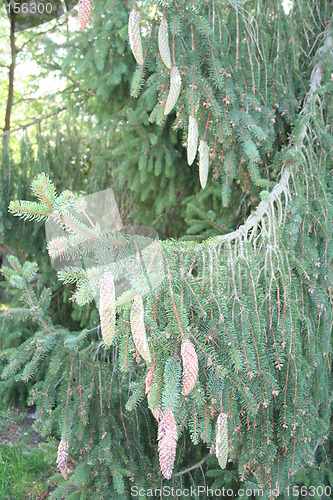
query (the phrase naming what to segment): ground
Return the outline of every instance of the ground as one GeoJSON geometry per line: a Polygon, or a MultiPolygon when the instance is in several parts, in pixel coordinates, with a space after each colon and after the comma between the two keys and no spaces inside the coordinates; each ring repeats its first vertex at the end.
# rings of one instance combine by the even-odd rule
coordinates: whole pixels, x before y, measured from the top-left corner
{"type": "Polygon", "coordinates": [[[53,467],[46,462],[44,458],[44,452],[38,447],[43,443],[43,439],[32,427],[34,419],[34,413],[32,409],[25,410],[15,408],[11,409],[0,409],[0,500],[42,499],[47,498],[50,491],[54,486],[49,484],[48,480],[56,471],[55,463],[53,467]]]}

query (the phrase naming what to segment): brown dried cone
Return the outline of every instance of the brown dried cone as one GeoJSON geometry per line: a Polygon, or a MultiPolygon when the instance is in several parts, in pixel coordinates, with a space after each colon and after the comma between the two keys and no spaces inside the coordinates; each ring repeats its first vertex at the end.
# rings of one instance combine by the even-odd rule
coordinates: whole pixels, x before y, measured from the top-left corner
{"type": "Polygon", "coordinates": [[[144,312],[142,296],[140,295],[136,295],[131,309],[130,317],[131,329],[134,343],[140,355],[149,363],[151,362],[151,356],[149,350],[144,321],[144,312]]]}
{"type": "Polygon", "coordinates": [[[177,66],[174,66],[171,71],[170,78],[170,88],[165,107],[164,111],[164,115],[168,115],[174,107],[179,97],[181,85],[181,77],[178,69],[177,66]]]}
{"type": "Polygon", "coordinates": [[[228,417],[225,413],[221,413],[218,417],[217,421],[216,432],[216,450],[215,452],[221,469],[225,469],[227,461],[228,455],[228,436],[227,421],[228,417]]]}
{"type": "Polygon", "coordinates": [[[196,156],[198,148],[198,127],[196,118],[190,114],[189,118],[188,135],[187,156],[187,160],[189,165],[193,165],[192,164],[196,156]]]}
{"type": "Polygon", "coordinates": [[[184,396],[188,395],[195,385],[198,375],[198,360],[196,352],[194,347],[192,343],[188,340],[183,340],[181,348],[181,353],[183,365],[183,384],[182,393],[184,396]]]}
{"type": "Polygon", "coordinates": [[[138,12],[134,7],[130,13],[128,27],[129,39],[132,52],[138,64],[141,65],[143,64],[143,53],[141,40],[140,29],[140,17],[138,12]]]}
{"type": "Polygon", "coordinates": [[[99,311],[101,322],[101,330],[103,339],[106,346],[110,346],[114,338],[115,332],[116,311],[115,288],[113,276],[111,272],[106,272],[103,276],[101,281],[100,290],[100,306],[99,311]]]}
{"type": "Polygon", "coordinates": [[[79,0],[78,9],[78,20],[80,29],[84,29],[90,19],[93,7],[93,0],[79,0]]]}
{"type": "Polygon", "coordinates": [[[200,182],[202,189],[204,189],[206,185],[208,176],[209,166],[209,148],[207,142],[203,140],[200,141],[199,150],[199,176],[200,182]]]}
{"type": "Polygon", "coordinates": [[[67,466],[68,450],[68,442],[61,440],[58,447],[57,462],[58,467],[64,479],[67,480],[68,474],[67,466]]]}
{"type": "Polygon", "coordinates": [[[158,429],[158,439],[159,461],[161,469],[163,476],[167,479],[171,478],[175,460],[177,446],[178,436],[178,432],[177,427],[174,416],[172,411],[170,411],[163,415],[159,422],[158,429]]]}
{"type": "Polygon", "coordinates": [[[159,51],[163,62],[168,69],[171,69],[171,59],[169,46],[168,25],[167,20],[163,19],[159,27],[158,37],[158,41],[159,51]]]}

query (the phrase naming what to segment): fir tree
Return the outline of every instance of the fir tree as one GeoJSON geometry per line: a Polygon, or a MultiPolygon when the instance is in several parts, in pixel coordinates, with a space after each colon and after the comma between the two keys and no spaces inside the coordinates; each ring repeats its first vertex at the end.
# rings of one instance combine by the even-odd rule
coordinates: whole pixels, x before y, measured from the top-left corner
{"type": "MultiPolygon", "coordinates": [[[[288,18],[278,2],[258,1],[254,5],[243,2],[159,2],[150,10],[150,2],[137,2],[134,13],[132,5],[118,4],[118,19],[129,19],[129,69],[137,63],[129,90],[137,101],[128,100],[117,119],[117,134],[111,156],[116,160],[115,177],[129,179],[129,188],[158,210],[169,212],[177,197],[172,189],[190,179],[185,196],[193,189],[193,207],[206,199],[209,209],[223,205],[220,227],[235,226],[233,231],[220,235],[202,203],[194,233],[213,236],[200,242],[167,240],[160,242],[163,267],[160,280],[151,279],[155,271],[148,269],[143,255],[144,237],[120,233],[105,234],[86,214],[82,195],[67,191],[59,194],[49,176],[39,175],[32,185],[37,201],[11,201],[10,211],[20,218],[42,220],[57,218],[65,235],[49,241],[49,256],[81,260],[93,254],[95,265],[89,268],[67,266],[58,273],[60,281],[77,285],[73,299],[82,307],[93,302],[97,289],[108,295],[106,323],[102,306],[101,321],[113,335],[99,339],[95,329],[75,333],[54,325],[47,311],[48,292],[37,296],[30,282],[37,271],[36,265],[11,258],[11,267],[3,271],[10,284],[22,291],[25,308],[7,313],[32,318],[39,326],[34,336],[17,349],[3,353],[9,362],[3,375],[27,381],[43,363],[48,365],[47,375],[31,390],[43,431],[59,433],[58,465],[68,479],[53,496],[68,494],[72,485],[101,496],[131,498],[131,484],[154,488],[164,477],[180,488],[188,473],[206,464],[207,477],[215,476],[215,486],[229,477],[207,467],[235,468],[231,486],[263,487],[267,499],[275,487],[283,494],[314,461],[316,452],[328,439],[331,410],[331,221],[332,217],[331,138],[332,111],[328,101],[332,86],[330,68],[332,61],[333,27],[327,4],[299,2],[288,18]],[[207,185],[199,195],[199,173],[194,159],[209,149],[207,185]],[[131,289],[113,301],[113,282],[125,275],[131,289]],[[240,226],[238,213],[229,213],[243,200],[246,215],[259,197],[261,201],[240,226]],[[319,42],[311,73],[307,74],[307,59],[319,42]],[[78,462],[73,472],[67,470],[67,454],[78,462]],[[123,394],[130,378],[131,396],[123,394]],[[207,457],[195,456],[207,447],[207,457]],[[163,200],[154,198],[159,188],[163,200]]],[[[112,23],[102,2],[94,2],[93,23],[102,30],[112,23]]],[[[91,49],[97,68],[105,72],[106,53],[91,49]]],[[[100,92],[117,92],[115,76],[100,92]]],[[[111,48],[113,54],[125,33],[124,24],[111,48]]],[[[97,75],[91,86],[101,85],[97,75]]],[[[71,495],[80,499],[80,490],[71,495]]]]}

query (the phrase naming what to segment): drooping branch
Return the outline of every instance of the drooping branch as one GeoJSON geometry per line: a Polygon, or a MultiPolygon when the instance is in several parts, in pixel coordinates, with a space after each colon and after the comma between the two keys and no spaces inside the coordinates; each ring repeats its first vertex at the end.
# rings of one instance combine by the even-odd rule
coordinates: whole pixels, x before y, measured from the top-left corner
{"type": "Polygon", "coordinates": [[[54,110],[54,111],[40,117],[24,125],[18,127],[14,129],[8,130],[0,134],[0,138],[7,136],[15,132],[29,128],[29,127],[39,123],[44,120],[50,117],[60,113],[68,108],[64,107],[61,107],[61,108],[54,110]]]}
{"type": "MultiPolygon", "coordinates": [[[[276,200],[280,198],[282,194],[288,195],[290,178],[298,173],[292,171],[289,164],[285,163],[282,168],[282,173],[279,181],[272,190],[259,204],[257,208],[249,217],[245,223],[236,230],[230,233],[213,237],[194,247],[192,242],[173,243],[165,242],[169,247],[171,245],[184,250],[191,248],[199,251],[208,247],[215,247],[227,242],[239,239],[243,237],[246,239],[250,231],[256,229],[262,223],[270,208],[276,200]]],[[[316,92],[321,84],[323,76],[323,60],[321,58],[314,68],[311,75],[310,82],[310,87],[304,100],[303,108],[300,114],[304,117],[295,128],[289,142],[291,148],[296,153],[302,148],[310,117],[311,108],[316,98],[316,92]]],[[[323,46],[320,50],[320,54],[322,55],[333,49],[333,20],[331,19],[330,23],[326,27],[323,46]]]]}

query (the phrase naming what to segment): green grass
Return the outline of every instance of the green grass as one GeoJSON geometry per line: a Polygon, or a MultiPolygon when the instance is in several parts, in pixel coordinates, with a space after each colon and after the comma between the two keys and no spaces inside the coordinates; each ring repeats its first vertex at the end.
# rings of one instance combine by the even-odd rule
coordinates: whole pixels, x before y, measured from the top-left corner
{"type": "Polygon", "coordinates": [[[29,449],[22,445],[13,445],[8,444],[4,445],[0,445],[0,499],[33,499],[40,498],[44,492],[47,493],[47,477],[52,473],[49,466],[44,460],[42,452],[36,448],[29,449]]]}

